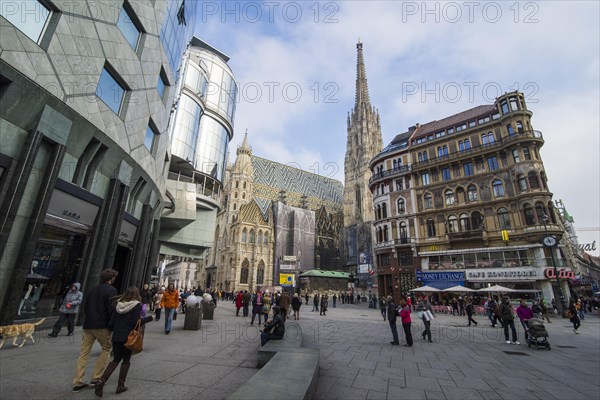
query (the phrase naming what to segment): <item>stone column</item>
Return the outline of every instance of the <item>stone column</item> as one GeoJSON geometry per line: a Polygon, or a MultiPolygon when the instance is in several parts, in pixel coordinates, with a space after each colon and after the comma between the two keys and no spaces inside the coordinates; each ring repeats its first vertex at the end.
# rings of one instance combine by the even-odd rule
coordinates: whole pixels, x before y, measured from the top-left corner
{"type": "Polygon", "coordinates": [[[24,287],[33,259],[39,237],[57,178],[66,150],[66,145],[54,144],[41,184],[38,190],[38,194],[24,234],[21,241],[21,244],[17,258],[9,280],[10,284],[7,289],[0,313],[0,325],[11,324],[18,310],[21,297],[22,288],[24,287]]]}
{"type": "Polygon", "coordinates": [[[148,250],[150,241],[150,231],[152,224],[154,211],[149,204],[144,204],[143,207],[139,225],[135,236],[133,252],[131,259],[127,268],[126,275],[123,282],[126,282],[126,286],[139,286],[141,285],[148,254],[148,250]]]}

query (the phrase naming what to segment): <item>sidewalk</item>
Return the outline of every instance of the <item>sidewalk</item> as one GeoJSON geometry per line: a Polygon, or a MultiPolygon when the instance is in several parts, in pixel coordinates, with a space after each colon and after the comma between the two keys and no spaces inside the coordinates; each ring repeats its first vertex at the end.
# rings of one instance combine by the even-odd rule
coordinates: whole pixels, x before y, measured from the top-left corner
{"type": "MultiPolygon", "coordinates": [[[[257,349],[260,343],[258,329],[248,329],[249,319],[234,316],[234,309],[229,302],[222,302],[215,311],[215,321],[203,321],[203,329],[199,331],[183,331],[184,314],[179,315],[170,335],[165,335],[163,319],[146,324],[144,351],[132,357],[132,365],[127,381],[128,391],[120,395],[115,394],[118,372],[113,373],[104,390],[104,399],[217,399],[226,397],[256,373],[257,349]]],[[[35,331],[35,345],[29,341],[21,348],[13,348],[9,339],[0,350],[0,396],[3,400],[22,399],[95,399],[93,388],[76,393],[71,392],[73,375],[80,347],[82,330],[78,326],[73,337],[66,337],[66,326],[60,337],[47,338],[48,330],[35,331]]],[[[100,351],[100,346],[95,343],[85,380],[90,381],[93,363],[100,351]]]]}
{"type": "MultiPolygon", "coordinates": [[[[330,308],[326,317],[310,311],[313,305],[302,306],[300,321],[303,346],[319,348],[321,369],[317,397],[321,399],[545,399],[598,399],[600,395],[600,319],[597,312],[582,321],[581,334],[575,335],[568,320],[554,319],[547,325],[552,351],[531,349],[524,344],[523,329],[516,321],[521,346],[505,345],[502,329],[492,328],[485,317],[474,317],[480,324],[476,327],[466,328],[466,317],[438,316],[432,326],[434,344],[422,341],[420,323],[413,323],[414,347],[390,346],[391,334],[388,323],[383,321],[379,310],[370,309],[365,305],[343,305],[338,303],[337,308],[330,308]]],[[[147,323],[144,352],[132,358],[132,367],[127,381],[128,391],[118,396],[114,394],[117,382],[117,373],[113,374],[104,391],[104,399],[217,399],[226,398],[256,373],[257,349],[260,343],[258,327],[249,325],[250,318],[235,317],[235,307],[229,302],[220,302],[215,312],[215,321],[203,321],[202,331],[182,331],[184,315],[179,316],[170,335],[163,335],[163,321],[147,323]]],[[[67,337],[63,335],[53,339],[46,336],[49,330],[41,330],[35,333],[36,344],[28,342],[21,348],[13,348],[9,340],[0,351],[0,399],[95,399],[93,390],[71,393],[71,384],[81,339],[81,329],[77,328],[74,337],[67,337]]],[[[100,348],[96,346],[92,358],[98,354],[100,348]]],[[[290,329],[288,334],[298,334],[297,330],[290,329]]],[[[85,378],[89,380],[92,363],[85,378]]],[[[402,329],[399,325],[399,335],[403,338],[402,329]]]]}

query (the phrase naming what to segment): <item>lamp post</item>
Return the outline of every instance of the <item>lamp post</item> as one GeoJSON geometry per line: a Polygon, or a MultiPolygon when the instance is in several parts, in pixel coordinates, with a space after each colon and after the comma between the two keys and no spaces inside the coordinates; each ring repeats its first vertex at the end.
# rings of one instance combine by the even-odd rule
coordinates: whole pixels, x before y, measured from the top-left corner
{"type": "Polygon", "coordinates": [[[550,218],[545,214],[542,215],[542,220],[544,224],[545,235],[542,242],[545,247],[547,247],[550,251],[552,262],[553,267],[556,280],[559,300],[555,302],[560,316],[562,316],[564,311],[566,307],[564,296],[563,296],[558,273],[554,256],[554,248],[557,244],[556,237],[548,235],[547,227],[547,223],[550,218]]]}

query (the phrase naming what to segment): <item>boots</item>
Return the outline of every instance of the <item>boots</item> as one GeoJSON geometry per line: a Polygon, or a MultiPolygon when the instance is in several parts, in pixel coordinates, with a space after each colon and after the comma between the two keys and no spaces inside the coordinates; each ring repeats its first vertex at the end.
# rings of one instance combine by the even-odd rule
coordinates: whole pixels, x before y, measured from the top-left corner
{"type": "Polygon", "coordinates": [[[103,389],[104,385],[118,365],[119,364],[111,360],[107,366],[105,370],[98,383],[96,383],[95,388],[95,395],[99,397],[103,397],[103,389]]]}
{"type": "Polygon", "coordinates": [[[118,385],[116,390],[116,394],[119,394],[125,392],[128,388],[124,386],[128,372],[130,365],[130,363],[123,363],[121,366],[118,381],[118,385]]]}

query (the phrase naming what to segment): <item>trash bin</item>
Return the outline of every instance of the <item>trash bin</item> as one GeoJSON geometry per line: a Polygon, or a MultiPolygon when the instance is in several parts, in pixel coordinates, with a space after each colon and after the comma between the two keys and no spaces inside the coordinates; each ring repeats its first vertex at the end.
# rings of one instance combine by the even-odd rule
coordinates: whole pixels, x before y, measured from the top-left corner
{"type": "Polygon", "coordinates": [[[202,310],[202,319],[207,320],[213,320],[214,314],[215,305],[212,301],[208,302],[203,301],[201,302],[202,310]]]}
{"type": "Polygon", "coordinates": [[[184,324],[183,330],[200,330],[201,328],[202,314],[202,310],[198,307],[187,307],[185,315],[184,324]]]}

